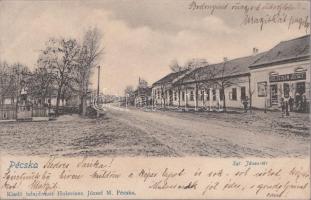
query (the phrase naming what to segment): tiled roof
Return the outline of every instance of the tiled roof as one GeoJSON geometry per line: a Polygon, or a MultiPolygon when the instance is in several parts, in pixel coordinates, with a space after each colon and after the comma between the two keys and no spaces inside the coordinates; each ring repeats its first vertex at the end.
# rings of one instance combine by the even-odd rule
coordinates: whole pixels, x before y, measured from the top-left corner
{"type": "Polygon", "coordinates": [[[186,69],[178,72],[173,72],[167,75],[154,83],[153,82],[153,86],[157,85],[166,84],[172,83],[174,80],[180,76],[181,76],[187,73],[190,69],[186,69]]]}
{"type": "Polygon", "coordinates": [[[238,58],[215,64],[208,65],[208,66],[198,68],[188,74],[183,78],[185,80],[180,80],[176,82],[177,84],[183,82],[191,82],[195,81],[191,78],[195,76],[195,74],[200,74],[199,80],[205,80],[210,78],[211,71],[214,74],[216,70],[217,71],[224,69],[223,75],[218,74],[217,72],[213,78],[216,79],[225,76],[234,76],[239,75],[246,74],[250,72],[249,67],[251,64],[260,58],[266,53],[265,52],[261,53],[258,53],[258,54],[245,57],[238,58]]]}
{"type": "Polygon", "coordinates": [[[260,66],[264,65],[268,65],[273,63],[285,61],[290,60],[297,59],[309,56],[310,50],[310,35],[306,35],[301,37],[286,41],[281,42],[270,50],[262,57],[255,62],[249,67],[251,68],[260,66]]]}

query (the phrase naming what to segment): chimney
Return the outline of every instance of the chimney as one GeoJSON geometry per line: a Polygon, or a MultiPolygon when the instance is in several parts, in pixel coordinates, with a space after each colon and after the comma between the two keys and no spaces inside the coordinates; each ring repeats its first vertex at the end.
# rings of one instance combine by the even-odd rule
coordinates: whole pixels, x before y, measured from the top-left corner
{"type": "Polygon", "coordinates": [[[253,55],[254,55],[258,54],[258,50],[255,46],[253,49],[253,55]]]}

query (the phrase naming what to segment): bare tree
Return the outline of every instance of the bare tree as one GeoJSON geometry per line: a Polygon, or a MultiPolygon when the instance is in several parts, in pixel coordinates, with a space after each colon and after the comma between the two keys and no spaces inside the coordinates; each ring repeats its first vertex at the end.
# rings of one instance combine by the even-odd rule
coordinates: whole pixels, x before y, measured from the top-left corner
{"type": "Polygon", "coordinates": [[[124,91],[124,94],[127,95],[132,95],[134,91],[134,90],[133,86],[127,86],[124,91]]]}
{"type": "Polygon", "coordinates": [[[198,107],[198,92],[202,87],[207,82],[212,78],[212,74],[209,72],[210,73],[203,72],[207,70],[208,68],[208,62],[204,59],[193,59],[189,61],[185,64],[191,69],[193,69],[191,73],[189,73],[188,77],[192,80],[194,81],[195,89],[195,109],[199,108],[198,107]]]}
{"type": "Polygon", "coordinates": [[[82,109],[82,115],[85,116],[86,112],[86,102],[87,96],[89,92],[90,80],[91,75],[99,60],[103,53],[103,49],[101,46],[101,42],[102,36],[98,29],[96,28],[90,28],[89,30],[85,32],[83,39],[83,40],[80,51],[78,57],[78,64],[76,65],[75,72],[75,80],[77,84],[78,88],[77,89],[79,95],[80,101],[80,109],[82,109]]]}
{"type": "Polygon", "coordinates": [[[183,66],[179,65],[178,61],[176,60],[172,60],[169,66],[172,72],[179,72],[185,69],[183,66]]]}
{"type": "Polygon", "coordinates": [[[5,97],[9,95],[11,92],[16,90],[16,80],[13,72],[13,68],[6,62],[4,61],[0,63],[0,104],[3,104],[4,102],[5,97]]]}
{"type": "Polygon", "coordinates": [[[124,91],[125,98],[126,102],[125,101],[126,105],[129,103],[132,105],[134,105],[134,97],[133,99],[134,91],[134,87],[132,86],[127,86],[124,91]]]}
{"type": "Polygon", "coordinates": [[[224,58],[224,62],[216,67],[215,70],[215,76],[214,83],[220,87],[220,92],[223,98],[223,110],[226,111],[226,104],[225,89],[232,86],[233,85],[237,85],[238,83],[239,78],[236,76],[235,76],[238,72],[238,66],[228,66],[228,59],[226,58],[224,58]]]}

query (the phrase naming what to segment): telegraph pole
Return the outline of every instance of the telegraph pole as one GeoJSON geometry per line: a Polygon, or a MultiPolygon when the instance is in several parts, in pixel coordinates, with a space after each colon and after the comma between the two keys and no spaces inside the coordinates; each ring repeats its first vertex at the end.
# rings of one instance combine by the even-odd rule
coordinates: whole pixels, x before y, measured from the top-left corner
{"type": "MultiPolygon", "coordinates": [[[[98,70],[98,76],[97,91],[97,107],[99,103],[99,95],[100,81],[100,66],[101,65],[97,66],[98,70]]],[[[99,110],[97,110],[97,118],[99,118],[99,110]]]]}
{"type": "Polygon", "coordinates": [[[97,92],[97,96],[99,96],[100,80],[100,66],[101,65],[97,66],[98,70],[98,79],[97,92]]]}

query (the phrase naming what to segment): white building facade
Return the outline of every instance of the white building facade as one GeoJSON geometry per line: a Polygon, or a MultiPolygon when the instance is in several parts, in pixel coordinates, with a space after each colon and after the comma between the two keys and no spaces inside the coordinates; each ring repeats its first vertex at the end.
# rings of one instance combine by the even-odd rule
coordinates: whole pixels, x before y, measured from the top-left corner
{"type": "Polygon", "coordinates": [[[290,110],[295,111],[308,112],[310,101],[310,62],[309,49],[310,35],[306,36],[287,41],[281,42],[269,51],[268,51],[266,55],[250,66],[251,76],[251,87],[254,92],[253,105],[254,107],[264,109],[281,109],[283,103],[286,102],[292,106],[290,110]]]}

